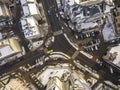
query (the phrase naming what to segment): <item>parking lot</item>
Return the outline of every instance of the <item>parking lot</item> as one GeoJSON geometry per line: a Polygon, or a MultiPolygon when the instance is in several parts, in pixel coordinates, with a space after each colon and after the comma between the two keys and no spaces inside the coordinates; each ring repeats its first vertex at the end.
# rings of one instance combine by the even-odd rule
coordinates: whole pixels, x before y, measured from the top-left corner
{"type": "Polygon", "coordinates": [[[93,32],[85,33],[81,33],[77,34],[79,33],[72,35],[74,34],[70,32],[67,34],[69,38],[72,42],[77,44],[79,46],[79,50],[82,51],[83,51],[93,56],[93,60],[99,59],[100,58],[106,53],[107,49],[107,47],[111,44],[104,42],[104,41],[101,31],[91,31],[93,32]]]}

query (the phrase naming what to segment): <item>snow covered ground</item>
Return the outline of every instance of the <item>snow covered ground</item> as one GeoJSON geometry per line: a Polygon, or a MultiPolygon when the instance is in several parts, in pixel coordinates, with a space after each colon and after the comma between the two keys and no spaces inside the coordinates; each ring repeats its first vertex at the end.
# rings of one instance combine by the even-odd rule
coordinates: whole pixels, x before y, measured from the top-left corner
{"type": "Polygon", "coordinates": [[[87,29],[92,28],[99,25],[98,24],[97,22],[89,22],[87,23],[81,23],[81,29],[87,29]]]}
{"type": "Polygon", "coordinates": [[[106,9],[105,9],[104,13],[109,13],[111,10],[112,9],[115,7],[113,6],[106,5],[106,9]]]}
{"type": "Polygon", "coordinates": [[[105,41],[109,41],[115,39],[116,38],[115,33],[115,27],[113,21],[112,15],[110,14],[108,14],[108,16],[106,20],[106,24],[104,25],[103,32],[102,30],[103,36],[105,41]]]}

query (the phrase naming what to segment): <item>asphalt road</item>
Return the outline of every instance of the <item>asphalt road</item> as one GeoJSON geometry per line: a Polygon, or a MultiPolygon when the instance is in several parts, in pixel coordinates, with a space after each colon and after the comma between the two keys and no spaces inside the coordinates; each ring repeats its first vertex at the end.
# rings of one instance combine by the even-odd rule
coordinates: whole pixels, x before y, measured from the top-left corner
{"type": "MultiPolygon", "coordinates": [[[[0,75],[2,75],[4,73],[15,70],[21,66],[26,65],[28,63],[32,62],[38,58],[44,55],[44,53],[42,52],[40,53],[36,51],[35,52],[31,52],[26,55],[26,56],[21,58],[21,61],[16,62],[15,64],[7,65],[4,66],[0,68],[0,75]]],[[[89,59],[83,55],[79,53],[77,57],[76,56],[77,61],[78,59],[82,65],[86,65],[93,68],[94,69],[98,71],[98,73],[102,76],[100,77],[105,77],[102,79],[108,79],[112,81],[113,82],[118,83],[115,81],[117,81],[116,79],[117,75],[115,76],[110,74],[108,70],[104,68],[102,68],[98,65],[100,64],[98,64],[92,60],[89,59]]],[[[72,56],[75,52],[76,51],[69,43],[66,39],[62,33],[61,35],[55,36],[55,41],[52,46],[47,49],[53,49],[53,50],[58,52],[62,52],[70,56],[72,56]]],[[[59,30],[61,30],[61,26],[62,26],[59,22],[59,21],[56,16],[56,15],[55,11],[56,12],[53,4],[54,0],[42,0],[45,10],[47,11],[49,15],[48,16],[49,21],[51,25],[51,27],[54,33],[55,32],[59,30]],[[49,13],[48,11],[49,9],[49,13]]],[[[15,25],[19,25],[19,23],[18,22],[14,22],[16,23],[15,25]]],[[[16,26],[15,29],[19,28],[16,26]]]]}
{"type": "Polygon", "coordinates": [[[18,60],[18,58],[16,62],[10,63],[5,65],[1,67],[0,68],[0,76],[5,73],[10,72],[17,70],[20,66],[23,66],[29,63],[31,63],[35,61],[37,59],[43,56],[44,54],[44,52],[39,52],[36,51],[28,53],[23,57],[19,58],[19,62],[18,60]]]}
{"type": "MultiPolygon", "coordinates": [[[[63,34],[56,36],[55,37],[55,41],[53,45],[51,45],[53,46],[49,48],[52,49],[55,51],[59,51],[64,53],[70,56],[72,56],[76,50],[74,50],[76,49],[72,47],[66,39],[63,34]]],[[[57,18],[54,11],[55,8],[51,8],[50,7],[54,6],[53,5],[53,3],[51,3],[55,0],[44,0],[44,4],[46,8],[46,10],[47,10],[51,9],[50,10],[52,14],[51,13],[51,17],[47,17],[49,18],[49,21],[51,21],[51,19],[55,21],[51,23],[54,23],[52,24],[56,26],[53,26],[54,29],[52,29],[54,33],[55,32],[58,30],[62,30],[60,29],[56,29],[57,26],[58,28],[61,27],[56,25],[60,25],[62,24],[60,24],[58,19],[54,19],[57,18]]],[[[96,63],[94,61],[90,60],[86,57],[81,54],[80,53],[77,57],[77,59],[79,59],[82,64],[89,64],[87,65],[91,67],[94,66],[96,63]]]]}
{"type": "MultiPolygon", "coordinates": [[[[104,67],[102,67],[94,61],[92,60],[91,60],[82,54],[80,52],[76,58],[82,65],[86,65],[97,71],[99,71],[97,72],[101,75],[100,77],[104,80],[109,80],[117,84],[120,83],[116,81],[119,80],[116,78],[120,75],[118,74],[110,74],[109,70],[104,67]]],[[[53,49],[55,51],[59,51],[64,53],[70,56],[71,56],[75,53],[75,49],[71,46],[65,38],[64,35],[60,34],[62,35],[59,35],[55,37],[55,41],[51,48],[49,49],[53,49]]],[[[55,14],[56,11],[54,11],[55,9],[52,2],[55,2],[52,0],[45,0],[43,1],[44,5],[45,6],[47,11],[50,10],[49,14],[50,12],[50,14],[48,18],[51,23],[53,32],[60,30],[62,30],[58,28],[61,26],[65,27],[64,26],[60,24],[58,19],[55,18],[57,18],[55,14]],[[56,26],[53,26],[54,25],[56,26]]]]}
{"type": "Polygon", "coordinates": [[[52,27],[53,32],[60,30],[61,30],[61,26],[57,17],[56,16],[56,12],[54,2],[55,4],[54,0],[42,0],[46,13],[47,12],[50,24],[51,24],[51,29],[52,27]]]}
{"type": "Polygon", "coordinates": [[[74,54],[75,50],[69,43],[66,39],[63,34],[60,35],[55,37],[55,41],[52,46],[53,47],[49,47],[54,50],[52,51],[61,52],[62,52],[70,56],[72,56],[74,54]]]}

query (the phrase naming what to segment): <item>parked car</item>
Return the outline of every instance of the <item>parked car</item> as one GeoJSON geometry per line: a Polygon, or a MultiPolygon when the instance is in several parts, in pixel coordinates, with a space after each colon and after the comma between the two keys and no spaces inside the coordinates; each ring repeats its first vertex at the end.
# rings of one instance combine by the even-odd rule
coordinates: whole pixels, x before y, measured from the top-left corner
{"type": "Polygon", "coordinates": [[[91,41],[89,42],[88,42],[84,45],[89,46],[93,44],[93,43],[91,41]]]}
{"type": "Polygon", "coordinates": [[[11,31],[9,32],[10,36],[13,36],[14,38],[15,34],[13,31],[11,31]]]}
{"type": "Polygon", "coordinates": [[[7,29],[7,33],[8,32],[12,31],[12,27],[7,27],[6,31],[7,29]]]}
{"type": "Polygon", "coordinates": [[[82,43],[79,43],[79,46],[84,46],[86,44],[82,43]]]}
{"type": "Polygon", "coordinates": [[[95,39],[90,42],[93,44],[95,44],[100,43],[100,39],[95,39]]]}
{"type": "Polygon", "coordinates": [[[5,32],[3,33],[2,34],[2,38],[6,38],[7,37],[7,33],[5,32]]]}
{"type": "Polygon", "coordinates": [[[111,44],[117,44],[119,41],[119,39],[113,39],[115,40],[111,40],[110,43],[111,44]]]}
{"type": "Polygon", "coordinates": [[[92,47],[90,47],[91,51],[94,51],[94,48],[92,47]]]}
{"type": "Polygon", "coordinates": [[[90,33],[85,33],[84,35],[88,38],[89,36],[90,38],[90,33]]]}
{"type": "Polygon", "coordinates": [[[98,31],[96,31],[94,32],[96,36],[99,35],[100,32],[98,31]]]}
{"type": "Polygon", "coordinates": [[[98,50],[98,46],[96,44],[95,49],[96,50],[98,50]]]}
{"type": "Polygon", "coordinates": [[[89,47],[84,47],[84,51],[89,52],[91,51],[91,48],[89,47]]]}
{"type": "Polygon", "coordinates": [[[94,50],[98,50],[98,46],[96,45],[97,46],[93,46],[94,50]]]}
{"type": "Polygon", "coordinates": [[[93,32],[90,32],[90,36],[93,37],[95,36],[94,30],[93,32]]]}
{"type": "Polygon", "coordinates": [[[78,37],[78,39],[84,39],[84,35],[83,34],[79,34],[78,37]]]}

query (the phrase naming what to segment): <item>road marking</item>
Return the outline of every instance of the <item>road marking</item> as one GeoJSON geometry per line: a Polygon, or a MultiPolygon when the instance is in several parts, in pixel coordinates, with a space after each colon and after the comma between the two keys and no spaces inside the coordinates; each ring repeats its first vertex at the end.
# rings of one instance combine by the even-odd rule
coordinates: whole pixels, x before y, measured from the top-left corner
{"type": "Polygon", "coordinates": [[[76,50],[72,56],[71,58],[74,59],[77,57],[80,52],[79,50],[76,50]]]}
{"type": "Polygon", "coordinates": [[[64,33],[62,32],[64,31],[60,30],[55,32],[54,31],[53,35],[56,36],[64,33]]]}
{"type": "Polygon", "coordinates": [[[81,53],[90,59],[94,58],[93,57],[93,56],[88,53],[84,52],[85,51],[80,51],[80,53],[81,53]]]}

